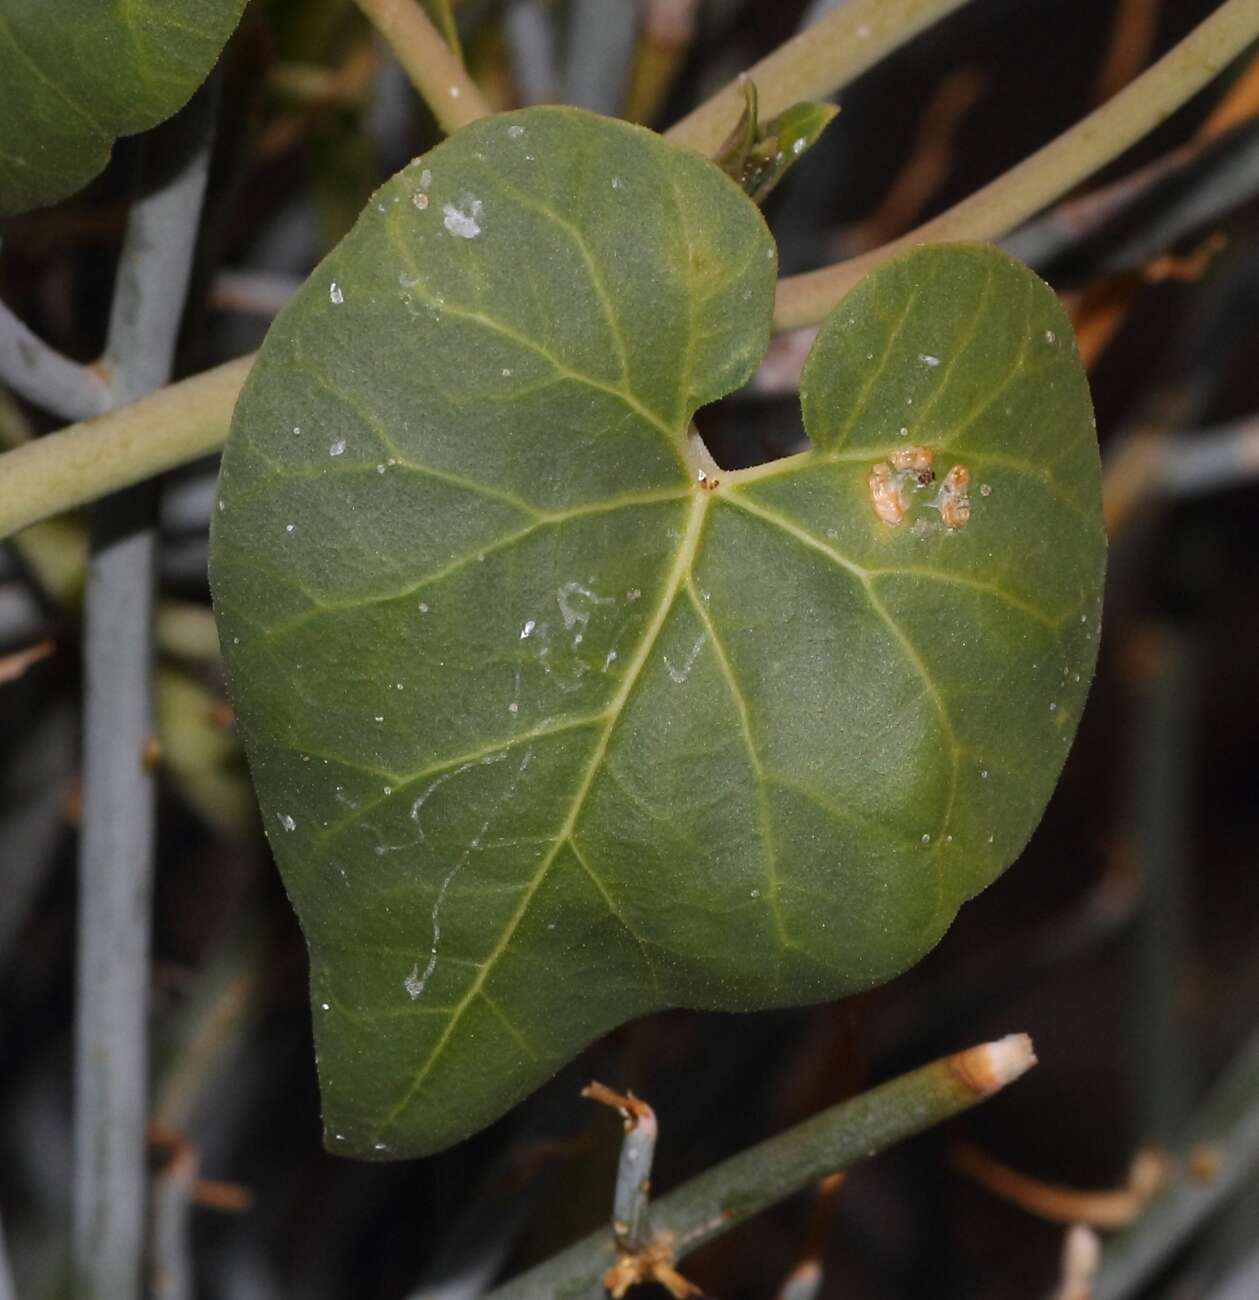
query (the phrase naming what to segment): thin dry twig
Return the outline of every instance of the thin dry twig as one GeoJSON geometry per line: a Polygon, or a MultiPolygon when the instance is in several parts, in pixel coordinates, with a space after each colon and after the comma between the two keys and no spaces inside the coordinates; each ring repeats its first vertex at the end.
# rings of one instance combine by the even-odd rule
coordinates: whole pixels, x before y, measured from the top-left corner
{"type": "Polygon", "coordinates": [[[1097,279],[1070,302],[1070,315],[1082,365],[1091,371],[1106,351],[1129,316],[1143,285],[1140,274],[1127,273],[1097,279]]]}
{"type": "Polygon", "coordinates": [[[1214,259],[1228,242],[1222,232],[1212,232],[1187,254],[1161,253],[1137,269],[1099,278],[1076,297],[1071,314],[1082,362],[1089,370],[1097,363],[1128,318],[1146,285],[1170,282],[1192,283],[1203,278],[1214,259]]]}
{"type": "Polygon", "coordinates": [[[602,1286],[616,1300],[620,1300],[632,1286],[653,1282],[663,1287],[678,1300],[701,1295],[701,1289],[677,1272],[674,1266],[674,1242],[671,1234],[663,1234],[649,1242],[637,1252],[622,1252],[603,1276],[602,1286]]]}
{"type": "Polygon", "coordinates": [[[954,167],[960,131],[966,116],[985,90],[988,79],[977,67],[963,67],[950,73],[941,80],[921,116],[917,135],[909,154],[880,205],[858,228],[856,242],[860,248],[873,248],[906,232],[954,167]]]}
{"type": "Polygon", "coordinates": [[[1259,54],[1252,59],[1201,125],[1196,138],[1202,140],[1213,139],[1245,121],[1259,115],[1259,54]]]}
{"type": "Polygon", "coordinates": [[[55,643],[50,640],[45,640],[0,658],[0,685],[17,680],[33,665],[51,656],[55,650],[55,643]]]}
{"type": "Polygon", "coordinates": [[[1105,102],[1135,78],[1148,61],[1157,33],[1162,0],[1120,0],[1115,9],[1111,38],[1092,93],[1093,103],[1105,102]]]}
{"type": "Polygon", "coordinates": [[[1197,282],[1205,276],[1215,258],[1228,244],[1227,236],[1223,232],[1215,231],[1210,234],[1187,254],[1164,253],[1152,259],[1142,268],[1141,275],[1146,282],[1154,284],[1172,281],[1183,283],[1197,282]]]}
{"type": "Polygon", "coordinates": [[[953,1162],[956,1168],[996,1195],[1042,1218],[1061,1223],[1080,1223],[1099,1228],[1117,1228],[1131,1224],[1169,1181],[1170,1165],[1166,1157],[1151,1150],[1141,1150],[1134,1159],[1127,1183],[1121,1188],[1098,1191],[1088,1191],[1040,1181],[1001,1163],[972,1145],[959,1143],[953,1150],[953,1162]]]}
{"type": "Polygon", "coordinates": [[[180,1133],[154,1124],[147,1132],[148,1145],[164,1155],[165,1163],[154,1179],[151,1212],[152,1225],[149,1270],[149,1295],[155,1300],[194,1300],[193,1255],[191,1239],[191,1213],[194,1205],[236,1214],[251,1208],[252,1196],[248,1189],[235,1184],[201,1179],[200,1174],[200,1151],[180,1133]]]}
{"type": "Polygon", "coordinates": [[[631,1132],[639,1123],[650,1119],[654,1124],[654,1113],[651,1107],[632,1093],[621,1093],[597,1081],[592,1081],[580,1091],[582,1096],[617,1110],[621,1114],[625,1124],[625,1132],[631,1132]]]}
{"type": "Polygon", "coordinates": [[[146,1136],[148,1146],[165,1157],[166,1165],[161,1174],[169,1174],[174,1166],[178,1166],[186,1172],[192,1170],[188,1186],[190,1202],[203,1208],[231,1214],[245,1213],[253,1207],[253,1194],[250,1188],[237,1182],[202,1178],[200,1174],[200,1155],[195,1145],[183,1133],[164,1125],[155,1123],[149,1126],[146,1136]]]}
{"type": "Polygon", "coordinates": [[[371,40],[364,40],[337,66],[332,68],[306,64],[282,64],[273,70],[270,80],[276,90],[294,100],[297,106],[275,118],[260,135],[253,146],[254,160],[261,162],[278,157],[300,142],[329,108],[365,103],[381,66],[381,50],[371,40]]]}

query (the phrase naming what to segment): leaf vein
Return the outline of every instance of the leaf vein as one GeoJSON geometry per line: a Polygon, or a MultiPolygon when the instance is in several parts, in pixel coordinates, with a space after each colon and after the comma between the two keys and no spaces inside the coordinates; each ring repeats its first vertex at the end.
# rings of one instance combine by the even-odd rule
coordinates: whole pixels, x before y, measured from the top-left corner
{"type": "Polygon", "coordinates": [[[416,772],[392,777],[391,794],[382,795],[355,809],[347,817],[326,827],[314,840],[316,846],[323,847],[334,841],[347,829],[392,799],[403,795],[411,788],[423,781],[500,754],[506,754],[514,748],[556,735],[594,725],[604,720],[604,715],[594,715],[572,719],[508,737],[452,757],[435,761],[416,772]]]}
{"type": "Polygon", "coordinates": [[[576,859],[604,900],[610,912],[637,945],[643,958],[644,963],[657,993],[661,992],[661,984],[657,968],[651,957],[646,941],[627,920],[613,898],[611,892],[578,845],[575,833],[568,836],[568,846],[576,859]]]}
{"type": "MultiPolygon", "coordinates": [[[[427,306],[436,311],[469,321],[502,336],[526,351],[531,352],[545,361],[563,378],[615,398],[645,422],[666,436],[672,445],[677,446],[678,432],[645,406],[628,389],[611,384],[571,368],[548,348],[520,333],[511,326],[480,310],[454,305],[447,301],[439,302],[424,292],[415,294],[427,306]]],[[[415,276],[410,287],[414,293],[422,287],[419,270],[410,255],[410,250],[398,241],[396,234],[390,226],[389,236],[415,276]]]]}
{"type": "Polygon", "coordinates": [[[845,425],[833,441],[833,449],[838,450],[846,443],[854,427],[864,414],[867,401],[872,390],[877,384],[886,369],[898,338],[908,321],[921,291],[915,289],[908,296],[903,307],[889,333],[883,347],[882,355],[869,372],[853,400],[851,413],[845,425]]]}
{"type": "Polygon", "coordinates": [[[499,958],[506,949],[565,842],[570,839],[597,774],[605,759],[609,742],[625,703],[635,686],[679,591],[697,546],[706,508],[705,495],[696,492],[672,570],[665,583],[662,596],[610,708],[605,725],[554,844],[525,888],[521,901],[508,921],[498,942],[488,955],[482,968],[451,1016],[445,1028],[405,1092],[383,1118],[374,1139],[387,1132],[410,1103],[441,1056],[454,1033],[467,1007],[480,991],[499,958]]]}
{"type": "Polygon", "coordinates": [[[443,580],[471,564],[521,541],[545,528],[560,526],[575,519],[601,515],[636,506],[662,504],[681,500],[688,494],[683,488],[623,496],[555,512],[535,512],[536,521],[525,527],[491,540],[457,557],[404,588],[375,593],[351,600],[329,601],[314,596],[292,577],[279,570],[271,570],[278,577],[284,577],[311,602],[311,608],[262,630],[267,639],[287,633],[325,612],[343,612],[406,599],[420,591],[443,580]]]}
{"type": "Polygon", "coordinates": [[[689,413],[688,409],[693,389],[695,351],[697,342],[697,313],[698,305],[693,278],[694,247],[691,238],[690,223],[686,220],[676,178],[670,168],[662,162],[662,166],[673,198],[676,217],[676,228],[680,230],[685,243],[687,256],[686,279],[688,287],[686,315],[687,323],[687,340],[684,364],[685,382],[679,385],[678,406],[675,417],[680,427],[685,424],[689,413]]]}
{"type": "Polygon", "coordinates": [[[503,190],[508,192],[519,206],[537,213],[557,226],[568,234],[582,259],[593,291],[600,304],[607,325],[616,346],[621,370],[622,383],[628,388],[630,372],[628,352],[622,326],[591,250],[579,228],[570,221],[544,203],[531,200],[522,191],[505,179],[500,172],[493,173],[493,183],[503,190]]]}
{"type": "Polygon", "coordinates": [[[765,791],[765,773],[753,729],[747,701],[711,616],[696,590],[693,578],[688,577],[687,588],[690,601],[708,636],[715,660],[735,705],[741,735],[756,784],[758,821],[763,849],[766,884],[765,902],[770,911],[779,945],[785,950],[793,947],[781,910],[777,855],[777,840],[765,791]]]}
{"type": "Polygon", "coordinates": [[[757,517],[791,537],[806,548],[816,550],[838,567],[856,577],[863,587],[869,605],[896,642],[926,690],[945,737],[950,759],[950,778],[944,813],[936,833],[937,841],[943,838],[950,822],[959,776],[960,747],[952,720],[942,695],[916,648],[900,624],[886,608],[876,590],[869,572],[805,529],[760,504],[755,504],[738,493],[731,492],[722,496],[724,501],[757,517]]]}
{"type": "Polygon", "coordinates": [[[1063,617],[1055,620],[1030,603],[1025,601],[997,583],[989,583],[962,575],[950,574],[923,567],[906,566],[886,569],[872,569],[867,572],[873,581],[883,578],[910,577],[959,586],[992,596],[1037,622],[1050,631],[1057,633],[1062,629],[1063,617]]]}
{"type": "MultiPolygon", "coordinates": [[[[304,371],[326,392],[355,414],[377,437],[396,462],[396,467],[456,486],[485,498],[499,500],[531,515],[539,514],[535,506],[512,493],[504,491],[482,481],[456,472],[418,463],[406,455],[393,439],[383,422],[372,412],[333,381],[319,368],[305,361],[295,348],[295,368],[304,371]]],[[[375,467],[367,465],[326,465],[313,472],[376,472],[375,467]]],[[[298,471],[282,477],[307,477],[298,471]]]]}
{"type": "MultiPolygon", "coordinates": [[[[993,268],[989,265],[976,308],[970,317],[961,339],[955,345],[952,353],[944,365],[943,371],[938,373],[935,387],[930,398],[920,407],[915,418],[920,427],[941,400],[958,365],[972,344],[983,322],[983,316],[995,279],[993,268]]],[[[1020,353],[1020,364],[1026,353],[1026,339],[1020,353]]]]}
{"type": "Polygon", "coordinates": [[[479,993],[479,997],[499,1021],[522,1052],[536,1062],[542,1059],[541,1055],[518,1029],[497,1002],[482,989],[479,993]]]}

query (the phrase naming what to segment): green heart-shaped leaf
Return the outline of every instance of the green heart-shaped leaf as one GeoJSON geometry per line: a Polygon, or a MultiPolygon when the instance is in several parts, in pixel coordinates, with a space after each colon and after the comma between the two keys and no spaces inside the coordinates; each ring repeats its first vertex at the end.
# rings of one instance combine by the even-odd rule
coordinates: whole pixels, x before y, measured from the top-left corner
{"type": "Polygon", "coordinates": [[[0,117],[0,217],[52,203],[80,189],[106,165],[115,138],[149,129],[178,110],[208,75],[244,9],[245,0],[19,0],[0,3],[0,84],[4,107],[0,117]]]}
{"type": "Polygon", "coordinates": [[[535,109],[473,124],[392,179],[275,323],[236,410],[212,541],[216,602],[232,688],[272,844],[309,940],[316,1033],[330,1148],[380,1159],[433,1151],[486,1124],[604,1030],[657,1007],[753,1009],[831,998],[897,974],[934,945],[962,901],[992,880],[1028,840],[1064,760],[1094,665],[1104,553],[1097,453],[1087,389],[1065,318],[1047,287],[994,249],[963,246],[919,250],[869,276],[825,323],[804,376],[804,412],[814,451],[737,474],[721,473],[686,436],[692,411],[745,381],[767,342],[775,251],[757,210],[717,168],[638,129],[565,109],[535,109]]]}

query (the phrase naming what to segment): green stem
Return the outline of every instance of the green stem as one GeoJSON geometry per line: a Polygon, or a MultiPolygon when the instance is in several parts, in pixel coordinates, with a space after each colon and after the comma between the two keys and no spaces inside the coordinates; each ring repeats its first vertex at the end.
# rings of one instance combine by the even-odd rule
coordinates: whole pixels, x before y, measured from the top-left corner
{"type": "Polygon", "coordinates": [[[356,0],[360,8],[390,46],[415,87],[427,103],[443,130],[450,133],[471,122],[490,115],[492,110],[478,88],[424,11],[418,0],[356,0]]]}
{"type": "MultiPolygon", "coordinates": [[[[793,1193],[838,1170],[842,1170],[987,1098],[1022,1074],[1036,1061],[1026,1035],[1011,1035],[937,1061],[829,1109],[794,1128],[738,1154],[651,1204],[650,1221],[657,1242],[669,1241],[675,1261],[793,1193]]],[[[613,1232],[603,1229],[494,1291],[488,1300],[551,1300],[590,1295],[617,1256],[613,1232]]]]}
{"type": "Polygon", "coordinates": [[[84,504],[117,489],[137,482],[220,448],[226,437],[232,408],[254,358],[249,355],[168,387],[124,407],[34,440],[0,456],[0,539],[27,525],[84,504]]]}
{"type": "MultiPolygon", "coordinates": [[[[6,450],[23,444],[29,441],[33,435],[30,425],[17,399],[0,383],[0,449],[6,450]]],[[[62,415],[67,420],[73,416],[62,415]]]]}
{"type": "Polygon", "coordinates": [[[1228,0],[1166,55],[1111,100],[1017,166],[944,213],[889,244],[864,255],[812,272],[787,278],[779,282],[774,319],[775,330],[782,332],[819,323],[858,280],[874,267],[913,245],[931,241],[988,240],[1005,234],[1116,157],[1178,109],[1259,36],[1259,0],[1228,0]]]}
{"type": "MultiPolygon", "coordinates": [[[[968,0],[849,0],[776,49],[745,74],[756,84],[761,115],[766,121],[799,101],[828,97],[926,28],[958,8],[968,0]]],[[[710,156],[720,147],[738,118],[744,104],[741,79],[735,80],[664,133],[674,143],[710,156]]]]}

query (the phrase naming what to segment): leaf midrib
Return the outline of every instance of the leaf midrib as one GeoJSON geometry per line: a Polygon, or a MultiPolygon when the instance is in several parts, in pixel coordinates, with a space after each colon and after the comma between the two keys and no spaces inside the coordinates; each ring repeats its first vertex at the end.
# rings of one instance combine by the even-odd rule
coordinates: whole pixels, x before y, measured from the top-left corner
{"type": "MultiPolygon", "coordinates": [[[[951,820],[958,786],[961,747],[947,706],[920,653],[874,591],[873,575],[784,518],[735,491],[707,493],[695,491],[685,527],[659,602],[617,693],[606,711],[602,730],[563,823],[491,952],[486,956],[421,1068],[371,1137],[373,1142],[381,1140],[405,1111],[451,1041],[465,1012],[479,996],[565,845],[571,845],[581,867],[589,873],[617,919],[637,939],[615,907],[608,893],[574,844],[574,832],[626,704],[652,654],[666,620],[682,590],[689,587],[709,505],[714,499],[748,512],[809,548],[819,552],[858,581],[870,606],[899,645],[925,689],[944,732],[949,753],[949,787],[942,819],[935,836],[937,883],[943,902],[944,887],[938,851],[951,820]]],[[[742,728],[755,764],[759,767],[742,697],[723,657],[722,671],[734,691],[742,728]]],[[[766,864],[776,926],[783,924],[776,905],[776,874],[771,864],[766,864]]],[[[714,629],[697,599],[691,601],[713,640],[714,629]]],[[[763,787],[764,773],[758,771],[757,790],[763,787]]]]}
{"type": "Polygon", "coordinates": [[[372,1143],[380,1141],[410,1104],[452,1038],[466,1010],[479,995],[565,844],[570,843],[578,820],[606,756],[612,736],[628,701],[653,651],[663,627],[689,573],[700,542],[709,501],[707,493],[697,490],[694,494],[685,527],[659,602],[617,693],[607,710],[607,718],[564,822],[556,834],[554,844],[534,874],[494,948],[488,954],[428,1056],[397,1103],[389,1111],[371,1136],[372,1143]]]}

